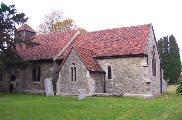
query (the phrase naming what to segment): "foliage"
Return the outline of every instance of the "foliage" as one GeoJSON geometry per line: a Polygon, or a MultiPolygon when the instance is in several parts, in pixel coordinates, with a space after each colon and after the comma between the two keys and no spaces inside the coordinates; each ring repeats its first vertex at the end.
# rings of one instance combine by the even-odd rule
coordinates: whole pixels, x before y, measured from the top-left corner
{"type": "Polygon", "coordinates": [[[182,82],[180,82],[180,83],[176,90],[176,94],[178,95],[182,95],[182,82]]]}
{"type": "Polygon", "coordinates": [[[78,28],[78,29],[80,32],[82,34],[87,32],[88,31],[83,28],[78,28]]]}
{"type": "Polygon", "coordinates": [[[39,28],[38,33],[42,34],[51,33],[49,32],[54,32],[54,25],[55,23],[63,20],[62,12],[56,11],[51,11],[49,14],[45,15],[44,20],[39,26],[39,28]]]}
{"type": "Polygon", "coordinates": [[[161,60],[161,67],[163,68],[164,72],[164,78],[165,80],[169,80],[169,84],[174,84],[178,82],[178,79],[180,75],[181,71],[181,63],[179,51],[179,48],[175,38],[173,35],[169,35],[171,36],[165,36],[159,39],[158,43],[158,47],[161,60]]]}
{"type": "Polygon", "coordinates": [[[40,24],[39,27],[38,33],[41,34],[45,34],[53,32],[58,32],[56,31],[62,32],[74,30],[78,30],[79,29],[81,33],[85,33],[86,31],[85,29],[81,28],[80,28],[75,24],[74,20],[70,19],[64,19],[62,13],[62,12],[57,11],[53,11],[51,12],[47,15],[45,17],[43,23],[40,24]]]}
{"type": "Polygon", "coordinates": [[[2,94],[0,92],[0,113],[1,119],[6,120],[26,120],[24,119],[31,120],[181,120],[182,118],[182,96],[176,96],[176,94],[169,94],[150,100],[145,100],[136,98],[122,97],[87,97],[86,100],[79,101],[77,97],[60,96],[48,97],[35,95],[19,94],[6,94],[8,93],[2,94]]]}
{"type": "Polygon", "coordinates": [[[0,6],[0,68],[1,70],[5,68],[13,67],[18,64],[19,66],[21,62],[19,61],[22,61],[21,57],[19,56],[16,49],[18,43],[19,44],[24,44],[27,46],[33,46],[37,44],[28,40],[22,40],[15,37],[16,31],[16,27],[17,25],[21,25],[25,23],[26,22],[28,18],[27,17],[26,18],[24,13],[17,13],[17,11],[15,7],[15,5],[9,5],[9,6],[3,3],[1,3],[0,6]]]}
{"type": "Polygon", "coordinates": [[[72,19],[64,19],[66,20],[56,22],[53,26],[55,27],[53,28],[55,32],[56,31],[65,32],[66,31],[70,31],[74,29],[77,29],[77,27],[72,19]]]}

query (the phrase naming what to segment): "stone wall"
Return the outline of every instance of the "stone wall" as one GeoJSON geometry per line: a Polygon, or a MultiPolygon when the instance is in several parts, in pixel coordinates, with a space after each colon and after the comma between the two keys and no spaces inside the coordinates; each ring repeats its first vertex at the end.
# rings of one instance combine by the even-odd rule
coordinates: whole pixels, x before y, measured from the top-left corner
{"type": "Polygon", "coordinates": [[[9,73],[3,72],[2,76],[2,80],[0,82],[0,92],[9,92],[10,80],[10,79],[9,75],[10,77],[9,73]]]}
{"type": "MultiPolygon", "coordinates": [[[[161,94],[160,93],[161,88],[160,79],[160,61],[158,52],[157,48],[154,34],[152,28],[148,38],[148,43],[145,52],[148,56],[142,57],[138,57],[118,58],[98,59],[97,60],[100,65],[102,68],[106,73],[105,82],[106,80],[106,92],[108,93],[120,95],[121,94],[128,94],[149,95],[153,96],[161,94]],[[154,48],[156,63],[156,75],[155,77],[152,73],[152,68],[153,48],[154,48]],[[111,66],[112,70],[112,79],[107,79],[108,73],[108,66],[111,66]]],[[[166,85],[163,80],[162,83],[164,84],[163,89],[165,90],[166,85]]]]}
{"type": "Polygon", "coordinates": [[[95,93],[104,93],[104,84],[105,74],[103,73],[94,73],[96,72],[92,73],[91,71],[90,76],[90,78],[94,80],[95,82],[95,93]]]}
{"type": "MultiPolygon", "coordinates": [[[[160,79],[160,63],[159,54],[157,48],[154,34],[152,28],[148,38],[149,39],[148,44],[148,45],[145,52],[148,56],[148,67],[145,68],[148,69],[148,76],[150,80],[149,86],[150,84],[150,90],[151,94],[155,95],[159,95],[160,93],[161,88],[160,79]],[[156,75],[155,77],[152,73],[152,65],[153,51],[153,47],[154,49],[156,61],[156,75]]],[[[163,75],[162,78],[163,80],[163,75]]]]}
{"type": "Polygon", "coordinates": [[[23,71],[23,74],[22,79],[24,80],[23,87],[25,91],[30,92],[34,92],[34,91],[36,92],[41,91],[39,92],[44,91],[45,91],[44,88],[44,82],[45,78],[49,78],[52,77],[53,65],[52,61],[51,63],[47,62],[38,62],[36,63],[35,63],[31,66],[30,66],[26,69],[23,71]],[[33,65],[39,65],[41,69],[41,73],[40,82],[34,82],[32,78],[32,69],[33,65]]]}
{"type": "Polygon", "coordinates": [[[143,64],[144,58],[142,57],[132,57],[128,58],[117,58],[103,59],[99,59],[97,60],[104,71],[105,69],[106,74],[105,78],[106,86],[106,93],[116,94],[117,95],[121,95],[126,93],[137,94],[143,94],[147,91],[149,86],[146,84],[143,78],[143,74],[145,70],[144,66],[143,68],[143,64]],[[108,79],[108,74],[107,69],[109,64],[111,66],[112,74],[112,79],[108,79]]]}
{"type": "Polygon", "coordinates": [[[44,82],[45,78],[52,77],[53,63],[51,62],[35,62],[37,63],[32,64],[25,69],[23,70],[13,69],[10,71],[3,74],[3,79],[0,83],[2,83],[0,89],[0,91],[4,91],[8,92],[9,90],[10,83],[10,79],[11,75],[15,75],[16,77],[16,87],[15,91],[18,92],[24,92],[22,91],[29,92],[43,92],[44,90],[44,82]],[[40,65],[41,71],[41,73],[40,82],[34,82],[32,78],[32,66],[36,64],[39,65],[40,65]]]}
{"type": "Polygon", "coordinates": [[[59,74],[59,77],[57,83],[57,94],[62,95],[74,95],[79,94],[79,89],[86,89],[86,93],[89,94],[89,87],[88,83],[87,76],[89,76],[89,73],[83,62],[81,60],[77,53],[76,53],[74,49],[73,49],[68,57],[67,57],[66,61],[63,61],[63,64],[59,74]],[[76,67],[76,82],[73,78],[73,82],[71,76],[71,67],[76,67]]]}

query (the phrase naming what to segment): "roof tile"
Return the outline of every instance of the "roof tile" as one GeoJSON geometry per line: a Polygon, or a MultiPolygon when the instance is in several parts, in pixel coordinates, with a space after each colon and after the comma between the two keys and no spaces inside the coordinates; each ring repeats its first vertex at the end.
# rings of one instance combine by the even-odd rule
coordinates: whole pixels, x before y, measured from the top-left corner
{"type": "MultiPolygon", "coordinates": [[[[151,28],[151,24],[146,24],[148,25],[142,25],[129,27],[110,29],[92,32],[90,32],[78,35],[74,41],[72,43],[63,53],[59,58],[60,59],[65,59],[66,57],[69,53],[72,48],[72,46],[74,46],[87,68],[91,71],[101,71],[101,67],[99,65],[96,61],[95,58],[116,56],[135,55],[140,54],[144,54],[145,50],[148,40],[148,36],[151,28]]],[[[59,53],[59,52],[67,43],[76,32],[77,31],[73,31],[69,32],[60,32],[52,33],[45,35],[36,35],[34,39],[34,41],[40,43],[40,44],[41,45],[31,49],[18,50],[21,56],[26,60],[32,60],[51,59],[59,53]]]]}
{"type": "Polygon", "coordinates": [[[19,31],[25,31],[34,32],[35,34],[35,32],[29,25],[25,24],[23,25],[16,30],[19,31]]]}

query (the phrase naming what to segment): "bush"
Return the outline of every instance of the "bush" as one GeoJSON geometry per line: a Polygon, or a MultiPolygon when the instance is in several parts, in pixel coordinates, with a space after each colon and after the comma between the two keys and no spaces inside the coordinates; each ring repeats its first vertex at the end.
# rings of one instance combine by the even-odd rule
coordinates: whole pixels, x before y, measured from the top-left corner
{"type": "Polygon", "coordinates": [[[176,94],[178,95],[182,95],[182,82],[180,82],[180,83],[176,90],[176,94]]]}

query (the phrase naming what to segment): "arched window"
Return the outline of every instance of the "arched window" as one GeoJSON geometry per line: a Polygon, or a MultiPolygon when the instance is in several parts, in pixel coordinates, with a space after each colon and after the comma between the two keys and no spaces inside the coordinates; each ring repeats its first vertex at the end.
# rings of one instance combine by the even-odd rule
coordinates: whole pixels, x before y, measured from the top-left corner
{"type": "Polygon", "coordinates": [[[37,66],[37,82],[40,82],[41,73],[41,69],[40,66],[37,66]]]}
{"type": "Polygon", "coordinates": [[[155,46],[153,46],[153,51],[152,52],[153,56],[152,61],[152,72],[153,76],[156,76],[156,64],[155,51],[155,46]]]}
{"type": "Polygon", "coordinates": [[[0,72],[0,81],[4,80],[3,79],[3,74],[1,70],[0,72]]]}
{"type": "Polygon", "coordinates": [[[35,83],[36,81],[36,66],[33,66],[32,71],[32,79],[35,83]]]}
{"type": "Polygon", "coordinates": [[[71,67],[71,81],[73,81],[73,67],[71,67]]]}
{"type": "Polygon", "coordinates": [[[112,72],[110,64],[108,67],[108,79],[112,79],[112,72]]]}
{"type": "Polygon", "coordinates": [[[76,82],[76,67],[74,67],[74,79],[76,82]]]}
{"type": "Polygon", "coordinates": [[[75,63],[72,63],[73,66],[71,68],[71,81],[76,81],[76,68],[75,63]]]}
{"type": "Polygon", "coordinates": [[[32,71],[32,80],[35,82],[40,82],[41,74],[41,70],[40,66],[33,66],[32,71]]]}
{"type": "Polygon", "coordinates": [[[153,55],[152,64],[152,70],[153,76],[156,76],[156,60],[153,55]]]}

